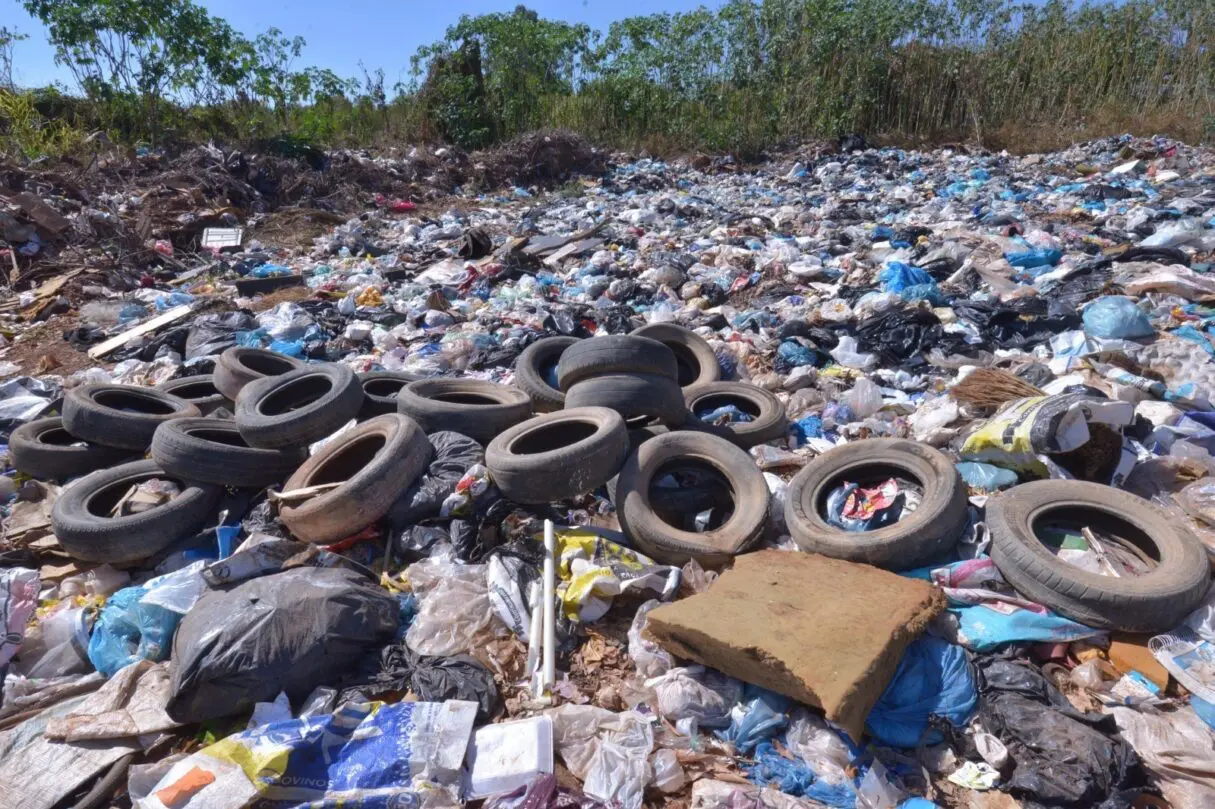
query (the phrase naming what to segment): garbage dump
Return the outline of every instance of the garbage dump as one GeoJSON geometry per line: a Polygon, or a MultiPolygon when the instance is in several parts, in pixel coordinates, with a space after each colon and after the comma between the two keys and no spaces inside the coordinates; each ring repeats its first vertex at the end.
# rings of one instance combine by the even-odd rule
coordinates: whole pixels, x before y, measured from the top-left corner
{"type": "Polygon", "coordinates": [[[419,148],[397,159],[343,151],[307,168],[276,158],[276,189],[249,181],[259,158],[200,148],[173,159],[153,150],[67,180],[50,169],[7,169],[0,191],[0,263],[14,267],[0,307],[0,422],[6,463],[0,481],[0,808],[241,809],[254,806],[650,807],[1200,809],[1215,805],[1215,191],[1215,152],[1160,138],[1112,137],[1046,155],[805,145],[752,164],[603,154],[565,133],[578,164],[531,174],[507,162],[419,148]]]}

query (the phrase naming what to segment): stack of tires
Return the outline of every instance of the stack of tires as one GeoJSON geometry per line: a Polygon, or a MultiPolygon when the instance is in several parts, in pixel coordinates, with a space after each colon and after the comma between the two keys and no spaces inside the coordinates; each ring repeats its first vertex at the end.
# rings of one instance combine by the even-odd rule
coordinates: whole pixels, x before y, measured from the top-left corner
{"type": "Polygon", "coordinates": [[[757,543],[767,522],[769,492],[761,471],[742,448],[783,436],[786,426],[783,406],[771,394],[744,383],[718,382],[720,371],[714,351],[699,335],[673,324],[654,324],[630,334],[580,339],[561,337],[543,339],[526,348],[516,364],[516,382],[543,414],[509,429],[488,445],[486,463],[496,484],[508,498],[524,503],[548,502],[582,494],[606,483],[624,533],[635,547],[662,562],[680,564],[694,558],[705,564],[719,564],[757,543]],[[700,422],[689,413],[689,405],[719,406],[722,397],[746,412],[764,416],[756,428],[747,422],[737,431],[700,422]],[[704,485],[675,492],[655,487],[656,481],[672,477],[708,481],[704,485]],[[695,515],[714,511],[718,518],[706,525],[695,524],[695,515]]]}

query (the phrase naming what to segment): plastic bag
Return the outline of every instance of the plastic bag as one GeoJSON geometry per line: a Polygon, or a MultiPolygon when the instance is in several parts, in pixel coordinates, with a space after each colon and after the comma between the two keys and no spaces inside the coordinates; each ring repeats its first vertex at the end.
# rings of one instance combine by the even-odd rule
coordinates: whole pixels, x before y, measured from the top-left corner
{"type": "Polygon", "coordinates": [[[133,587],[118,591],[107,601],[95,626],[88,647],[88,658],[97,670],[108,677],[140,659],[158,662],[169,658],[173,634],[182,618],[180,614],[156,605],[140,603],[149,590],[143,587],[133,587]]]}
{"type": "Polygon", "coordinates": [[[249,580],[223,590],[207,592],[183,619],[175,637],[173,651],[172,694],[167,708],[170,715],[181,722],[197,722],[250,710],[256,702],[272,700],[282,691],[298,704],[318,685],[329,684],[366,650],[377,647],[393,636],[399,623],[399,602],[360,573],[345,569],[301,567],[249,580]]]}
{"type": "Polygon", "coordinates": [[[545,713],[553,719],[554,745],[569,771],[582,780],[585,793],[602,801],[617,804],[624,809],[641,809],[645,785],[652,780],[649,758],[654,743],[650,721],[635,711],[615,713],[594,706],[566,704],[545,713]]]}
{"type": "Polygon", "coordinates": [[[1148,706],[1132,707],[1113,706],[1109,709],[1114,717],[1121,735],[1135,750],[1148,770],[1154,774],[1164,796],[1173,809],[1207,809],[1215,805],[1215,734],[1196,714],[1192,708],[1186,707],[1167,713],[1148,706]]]}
{"type": "Polygon", "coordinates": [[[636,612],[628,633],[628,653],[634,662],[638,676],[648,678],[660,676],[670,670],[675,665],[671,654],[653,641],[644,637],[642,632],[649,612],[663,603],[655,599],[652,599],[643,603],[636,612]]]}
{"type": "Polygon", "coordinates": [[[37,570],[19,568],[0,569],[0,631],[0,672],[20,648],[26,626],[33,615],[37,605],[40,588],[40,578],[37,570]]]}
{"type": "Polygon", "coordinates": [[[911,749],[922,743],[937,744],[943,740],[939,730],[929,730],[929,719],[933,716],[943,717],[956,727],[964,726],[974,711],[978,699],[974,679],[962,648],[935,637],[924,636],[911,643],[907,648],[893,678],[870,712],[866,724],[867,731],[882,744],[911,749]]]}
{"type": "Polygon", "coordinates": [[[1152,336],[1156,333],[1147,316],[1132,299],[1116,296],[1106,296],[1091,302],[1083,311],[1084,332],[1090,337],[1105,338],[1129,339],[1152,336]]]}
{"type": "Polygon", "coordinates": [[[858,342],[855,337],[845,335],[840,337],[838,345],[829,354],[841,365],[852,368],[867,371],[876,366],[878,361],[876,355],[869,353],[860,353],[858,342]]]}
{"type": "Polygon", "coordinates": [[[840,401],[852,411],[857,420],[863,420],[877,412],[882,406],[882,395],[878,386],[867,378],[863,377],[857,379],[852,389],[843,395],[840,401]]]}
{"type": "Polygon", "coordinates": [[[804,760],[820,779],[831,784],[842,784],[851,782],[847,771],[856,755],[855,749],[840,731],[832,729],[823,718],[802,708],[797,708],[792,712],[785,738],[785,746],[790,752],[804,760]]]}
{"type": "Polygon", "coordinates": [[[1019,479],[1015,472],[989,464],[973,462],[958,462],[956,467],[963,480],[969,487],[983,491],[994,491],[1010,487],[1017,484],[1019,479]]]}
{"type": "Polygon", "coordinates": [[[657,713],[673,723],[690,718],[695,719],[700,727],[724,727],[730,725],[732,708],[742,699],[743,686],[741,682],[715,671],[696,665],[673,668],[660,676],[646,681],[645,686],[655,692],[657,713]]]}
{"type": "Polygon", "coordinates": [[[245,312],[235,311],[222,313],[204,314],[197,316],[190,324],[185,343],[185,360],[218,354],[236,345],[236,332],[253,330],[257,325],[254,317],[245,312]]]}
{"type": "Polygon", "coordinates": [[[407,645],[417,654],[428,656],[475,655],[484,641],[492,637],[496,623],[488,591],[486,566],[461,564],[445,560],[425,559],[408,567],[406,575],[418,600],[418,613],[406,634],[407,645]]]}
{"type": "Polygon", "coordinates": [[[935,280],[928,273],[921,269],[901,262],[891,261],[879,272],[878,279],[882,284],[884,290],[888,292],[901,293],[911,287],[923,285],[930,285],[935,288],[935,280]]]}
{"type": "Polygon", "coordinates": [[[1006,746],[1013,765],[1002,788],[1020,798],[1049,806],[1100,806],[1109,798],[1143,783],[1144,776],[1140,762],[1131,746],[1118,735],[1114,716],[1081,713],[1031,664],[990,657],[979,657],[975,660],[980,697],[978,718],[983,727],[1006,746]]]}
{"type": "Polygon", "coordinates": [[[746,685],[744,703],[734,706],[731,712],[730,727],[717,733],[720,738],[731,743],[741,753],[750,753],[761,742],[770,738],[788,725],[787,711],[792,702],[789,698],[753,685],[746,685]]]}
{"type": "Polygon", "coordinates": [[[441,431],[429,434],[428,438],[434,450],[434,455],[425,472],[397,501],[387,516],[394,534],[422,520],[438,516],[444,500],[454,492],[457,484],[469,469],[484,462],[484,448],[474,440],[458,432],[441,431]]]}
{"type": "Polygon", "coordinates": [[[263,312],[257,316],[257,323],[274,342],[291,343],[303,340],[309,328],[315,324],[313,317],[301,305],[288,301],[280,303],[270,310],[263,312]]]}
{"type": "Polygon", "coordinates": [[[1187,485],[1173,496],[1177,503],[1193,518],[1209,525],[1215,526],[1215,479],[1207,477],[1196,481],[1187,485]]]}

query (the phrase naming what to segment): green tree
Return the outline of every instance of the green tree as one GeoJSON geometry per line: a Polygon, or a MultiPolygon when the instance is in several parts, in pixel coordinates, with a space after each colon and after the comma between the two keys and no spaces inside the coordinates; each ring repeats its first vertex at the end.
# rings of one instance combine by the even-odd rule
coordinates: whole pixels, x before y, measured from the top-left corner
{"type": "Polygon", "coordinates": [[[242,79],[241,70],[251,64],[248,42],[227,23],[189,0],[22,0],[26,9],[47,26],[51,43],[55,46],[57,62],[67,67],[90,100],[108,102],[111,109],[120,109],[127,101],[132,108],[126,111],[126,125],[148,127],[152,136],[160,133],[164,101],[167,97],[189,103],[217,100],[218,96],[236,89],[242,79]]]}
{"type": "Polygon", "coordinates": [[[411,61],[415,78],[427,77],[428,89],[449,120],[462,94],[468,98],[474,112],[469,121],[459,122],[475,131],[473,140],[508,137],[536,126],[537,100],[547,95],[567,95],[573,93],[582,75],[583,63],[594,41],[589,26],[539,18],[537,13],[520,5],[513,12],[461,17],[457,24],[447,30],[445,40],[420,48],[411,61]],[[488,122],[475,113],[482,90],[488,122]]]}

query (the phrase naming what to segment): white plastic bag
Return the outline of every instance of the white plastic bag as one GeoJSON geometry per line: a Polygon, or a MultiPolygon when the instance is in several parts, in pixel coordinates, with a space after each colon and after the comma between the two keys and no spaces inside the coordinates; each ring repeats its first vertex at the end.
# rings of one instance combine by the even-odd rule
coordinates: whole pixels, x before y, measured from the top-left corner
{"type": "Polygon", "coordinates": [[[871,416],[882,407],[882,394],[877,385],[865,377],[858,378],[852,389],[845,393],[841,399],[841,403],[847,406],[858,420],[862,420],[871,416]]]}
{"type": "Polygon", "coordinates": [[[701,727],[724,727],[730,724],[731,709],[742,700],[743,686],[741,682],[720,673],[698,665],[693,666],[674,668],[659,677],[646,681],[645,686],[655,692],[658,713],[673,723],[686,718],[695,718],[701,727]]]}
{"type": "Polygon", "coordinates": [[[848,747],[837,732],[830,727],[826,720],[802,708],[798,708],[791,715],[786,737],[786,745],[791,752],[805,761],[819,779],[831,784],[842,784],[852,780],[846,771],[851,763],[851,754],[848,747]]]}
{"type": "Polygon", "coordinates": [[[858,343],[855,337],[845,335],[840,338],[837,347],[830,351],[831,356],[840,364],[851,368],[868,371],[877,365],[877,357],[870,353],[860,353],[858,343]]]}
{"type": "Polygon", "coordinates": [[[635,664],[638,675],[647,678],[657,677],[669,671],[675,664],[671,654],[654,642],[643,637],[642,633],[648,613],[663,603],[656,599],[652,599],[642,604],[638,609],[628,632],[628,651],[635,664]]]}
{"type": "Polygon", "coordinates": [[[648,719],[635,711],[616,713],[594,706],[566,704],[545,713],[553,719],[554,747],[571,773],[583,780],[584,793],[605,802],[618,803],[622,809],[641,809],[645,785],[653,779],[648,757],[653,747],[652,730],[648,719]]]}

